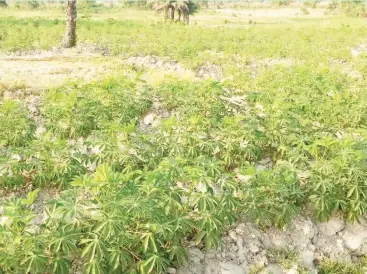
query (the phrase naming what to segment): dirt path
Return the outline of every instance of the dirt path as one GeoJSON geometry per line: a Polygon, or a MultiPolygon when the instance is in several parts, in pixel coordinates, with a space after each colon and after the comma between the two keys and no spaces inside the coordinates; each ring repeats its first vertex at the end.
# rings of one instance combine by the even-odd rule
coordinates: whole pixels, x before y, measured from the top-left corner
{"type": "Polygon", "coordinates": [[[81,79],[87,81],[95,80],[104,76],[112,72],[119,63],[118,59],[108,56],[108,52],[98,49],[88,48],[86,49],[81,46],[77,48],[69,50],[65,49],[55,49],[48,51],[39,51],[25,54],[21,53],[17,53],[10,55],[0,55],[0,85],[9,86],[19,85],[37,89],[60,85],[69,80],[81,79]]]}
{"type": "Polygon", "coordinates": [[[125,66],[127,67],[134,66],[147,70],[142,79],[151,84],[152,78],[156,81],[157,79],[164,78],[168,74],[173,74],[181,78],[186,78],[199,80],[204,79],[211,78],[219,81],[224,76],[220,67],[212,64],[206,64],[200,67],[197,71],[193,71],[184,67],[183,65],[167,57],[163,58],[155,56],[138,56],[125,59],[120,56],[110,56],[107,50],[80,47],[78,48],[69,50],[65,49],[55,49],[47,51],[40,51],[28,53],[17,53],[10,55],[0,55],[0,86],[11,87],[24,87],[32,89],[42,89],[61,85],[69,80],[80,80],[86,82],[100,79],[112,74],[125,66]]]}

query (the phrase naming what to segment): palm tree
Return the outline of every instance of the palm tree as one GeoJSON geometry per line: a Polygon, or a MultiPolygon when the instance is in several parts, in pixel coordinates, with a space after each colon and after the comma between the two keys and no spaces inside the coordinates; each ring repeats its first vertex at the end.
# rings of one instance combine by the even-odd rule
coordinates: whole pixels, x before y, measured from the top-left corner
{"type": "Polygon", "coordinates": [[[68,0],[67,2],[66,15],[67,13],[66,31],[63,42],[63,46],[67,48],[75,47],[76,43],[76,23],[77,17],[76,4],[76,0],[68,0]]]}

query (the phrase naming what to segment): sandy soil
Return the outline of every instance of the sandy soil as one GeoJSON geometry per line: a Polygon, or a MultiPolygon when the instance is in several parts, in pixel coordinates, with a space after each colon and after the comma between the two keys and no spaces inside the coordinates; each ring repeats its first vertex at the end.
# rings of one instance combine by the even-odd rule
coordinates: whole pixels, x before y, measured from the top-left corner
{"type": "Polygon", "coordinates": [[[17,53],[10,55],[0,55],[0,85],[8,86],[17,85],[22,85],[31,88],[37,89],[60,85],[66,81],[81,79],[87,81],[95,80],[108,74],[119,64],[118,60],[112,58],[97,50],[84,50],[80,47],[75,49],[67,50],[54,49],[49,51],[39,51],[25,54],[21,53],[17,53]]]}

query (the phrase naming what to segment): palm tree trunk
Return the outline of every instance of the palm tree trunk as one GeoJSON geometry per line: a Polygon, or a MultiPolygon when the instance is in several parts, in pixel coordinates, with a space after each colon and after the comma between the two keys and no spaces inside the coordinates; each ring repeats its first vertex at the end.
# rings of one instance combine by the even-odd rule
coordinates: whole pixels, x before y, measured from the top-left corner
{"type": "Polygon", "coordinates": [[[67,48],[74,47],[76,44],[76,21],[77,17],[76,4],[76,0],[68,0],[67,5],[66,11],[67,17],[66,28],[66,32],[64,37],[63,46],[67,48]]]}

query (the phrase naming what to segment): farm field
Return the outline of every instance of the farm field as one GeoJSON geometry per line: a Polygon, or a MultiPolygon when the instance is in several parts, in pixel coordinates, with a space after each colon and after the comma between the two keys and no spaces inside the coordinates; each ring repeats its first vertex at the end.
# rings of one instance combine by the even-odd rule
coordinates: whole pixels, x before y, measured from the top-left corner
{"type": "Polygon", "coordinates": [[[258,9],[203,9],[190,18],[190,25],[166,22],[151,10],[119,9],[80,10],[77,26],[77,48],[61,49],[60,45],[65,29],[64,11],[57,9],[28,10],[7,8],[0,11],[0,273],[203,273],[226,274],[251,273],[366,273],[367,269],[367,104],[367,19],[325,14],[322,9],[309,9],[308,16],[298,8],[258,9]]]}

